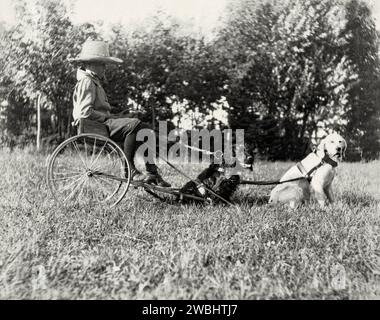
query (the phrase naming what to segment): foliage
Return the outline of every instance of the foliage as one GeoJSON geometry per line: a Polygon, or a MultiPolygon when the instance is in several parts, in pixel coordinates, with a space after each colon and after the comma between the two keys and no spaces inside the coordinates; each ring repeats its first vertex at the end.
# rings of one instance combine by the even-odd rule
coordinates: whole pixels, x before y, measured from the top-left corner
{"type": "Polygon", "coordinates": [[[173,93],[169,80],[170,75],[176,67],[176,65],[181,59],[183,48],[183,40],[174,34],[178,26],[174,24],[166,25],[158,17],[152,22],[153,26],[151,30],[141,29],[128,34],[120,27],[114,27],[111,43],[115,53],[124,60],[123,65],[116,70],[112,70],[107,77],[108,83],[106,90],[110,96],[114,96],[113,104],[121,108],[130,98],[135,103],[135,107],[141,120],[149,122],[155,125],[156,120],[165,120],[171,118],[171,110],[170,105],[167,100],[173,93]]]}
{"type": "Polygon", "coordinates": [[[56,132],[61,136],[70,134],[71,99],[73,88],[75,84],[75,74],[69,64],[68,57],[73,56],[73,51],[90,35],[94,33],[92,29],[73,27],[65,7],[60,1],[53,0],[32,2],[33,5],[22,0],[18,0],[16,10],[18,23],[6,32],[3,44],[6,52],[3,62],[5,66],[2,82],[8,81],[17,93],[33,104],[37,97],[41,95],[44,109],[49,111],[53,118],[50,128],[45,128],[45,133],[56,132]]]}
{"type": "Polygon", "coordinates": [[[116,23],[107,35],[98,24],[74,25],[64,4],[56,0],[16,0],[18,23],[13,26],[0,25],[0,63],[3,69],[0,76],[0,103],[8,98],[8,105],[0,110],[2,134],[19,136],[21,127],[34,135],[36,97],[42,96],[43,136],[57,134],[62,138],[74,133],[71,126],[72,94],[75,83],[75,66],[67,61],[78,54],[84,41],[89,38],[107,40],[111,46],[111,53],[123,59],[123,64],[108,69],[105,88],[115,112],[127,109],[131,114],[156,127],[158,120],[178,121],[186,116],[194,117],[194,126],[207,123],[211,128],[215,123],[206,116],[217,110],[229,113],[229,127],[246,129],[245,139],[251,152],[255,149],[264,159],[299,159],[325,133],[336,129],[349,138],[348,154],[353,160],[353,150],[358,150],[365,159],[377,158],[380,149],[379,128],[379,104],[380,86],[379,79],[378,36],[369,7],[363,0],[288,0],[284,1],[266,0],[235,0],[228,9],[223,26],[217,31],[215,39],[207,41],[202,36],[186,33],[178,21],[160,12],[138,28],[132,30],[116,23]],[[21,108],[11,96],[23,101],[22,116],[18,116],[21,108]],[[194,114],[201,115],[196,120],[194,114]]]}
{"type": "Polygon", "coordinates": [[[157,120],[170,120],[173,116],[172,103],[185,103],[188,110],[197,107],[204,112],[213,108],[211,104],[215,102],[221,97],[220,90],[223,79],[219,68],[212,56],[212,47],[207,45],[202,38],[198,39],[183,35],[179,26],[171,17],[157,16],[147,25],[128,34],[122,26],[114,26],[111,40],[113,52],[125,61],[120,68],[113,68],[108,72],[106,90],[112,98],[111,102],[120,110],[126,108],[125,103],[131,99],[135,104],[129,103],[131,111],[135,110],[140,118],[144,121],[152,122],[154,126],[157,120]]]}
{"type": "Polygon", "coordinates": [[[356,0],[351,0],[346,3],[347,18],[346,33],[351,35],[345,48],[347,56],[353,61],[358,78],[352,87],[349,92],[350,109],[348,113],[348,124],[346,130],[346,134],[352,149],[357,148],[361,151],[362,155],[365,159],[374,159],[379,157],[380,143],[380,64],[378,51],[379,47],[378,41],[379,35],[377,31],[370,11],[368,7],[364,2],[356,0]]]}
{"type": "Polygon", "coordinates": [[[231,124],[240,126],[242,118],[252,135],[249,140],[256,142],[256,146],[263,155],[268,155],[265,145],[271,141],[272,147],[276,149],[276,153],[268,157],[278,159],[299,158],[303,156],[305,151],[305,138],[312,139],[321,128],[326,131],[340,129],[345,125],[345,114],[349,108],[348,91],[352,82],[357,76],[348,57],[344,55],[345,39],[342,35],[345,26],[344,9],[337,1],[296,1],[291,0],[280,3],[268,2],[252,5],[253,0],[244,0],[232,13],[219,41],[224,50],[222,56],[227,57],[232,75],[228,99],[233,109],[231,113],[231,124]],[[272,126],[271,130],[267,131],[268,127],[272,126]]]}

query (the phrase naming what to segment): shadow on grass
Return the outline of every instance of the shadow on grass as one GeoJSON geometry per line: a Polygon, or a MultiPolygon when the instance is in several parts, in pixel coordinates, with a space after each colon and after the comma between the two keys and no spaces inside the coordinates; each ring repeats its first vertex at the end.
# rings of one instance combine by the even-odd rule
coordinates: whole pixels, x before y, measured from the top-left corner
{"type": "MultiPolygon", "coordinates": [[[[370,207],[377,201],[375,198],[369,195],[360,194],[350,191],[345,191],[340,197],[343,202],[350,206],[370,207]]],[[[248,194],[237,194],[232,198],[232,202],[237,205],[258,206],[263,206],[268,205],[270,195],[248,194]]],[[[177,202],[174,197],[166,196],[166,201],[160,201],[159,199],[152,197],[147,194],[146,196],[141,198],[146,200],[148,199],[152,202],[159,202],[174,205],[185,205],[185,203],[177,202]]],[[[208,202],[202,203],[195,201],[195,202],[189,200],[186,204],[188,205],[192,205],[196,204],[200,206],[207,206],[211,204],[208,202]]],[[[213,205],[221,204],[217,200],[213,205]]]]}
{"type": "Polygon", "coordinates": [[[233,200],[234,203],[240,205],[259,206],[264,206],[268,204],[269,200],[270,197],[265,195],[249,195],[243,194],[245,195],[239,195],[239,197],[234,197],[233,200]]]}
{"type": "MultiPolygon", "coordinates": [[[[185,206],[190,206],[195,205],[201,207],[222,205],[226,205],[222,201],[218,199],[214,199],[210,202],[208,201],[202,202],[189,199],[186,201],[180,201],[175,197],[165,194],[156,193],[159,195],[159,198],[151,195],[147,193],[147,194],[139,196],[139,199],[155,203],[160,203],[164,205],[185,206]]],[[[234,204],[244,206],[242,205],[255,206],[263,206],[267,205],[270,197],[261,195],[256,195],[238,194],[240,195],[233,196],[230,201],[234,204]]]]}

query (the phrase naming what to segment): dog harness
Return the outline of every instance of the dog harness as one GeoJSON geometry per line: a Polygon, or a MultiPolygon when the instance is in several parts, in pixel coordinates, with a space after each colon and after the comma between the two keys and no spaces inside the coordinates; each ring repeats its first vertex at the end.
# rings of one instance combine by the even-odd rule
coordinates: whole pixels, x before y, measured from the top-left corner
{"type": "Polygon", "coordinates": [[[325,164],[329,164],[334,168],[338,167],[338,163],[330,158],[326,153],[323,159],[322,157],[322,159],[319,164],[313,167],[308,171],[306,169],[302,163],[300,162],[299,161],[296,165],[298,169],[305,178],[310,181],[312,178],[312,174],[319,168],[325,164]]]}

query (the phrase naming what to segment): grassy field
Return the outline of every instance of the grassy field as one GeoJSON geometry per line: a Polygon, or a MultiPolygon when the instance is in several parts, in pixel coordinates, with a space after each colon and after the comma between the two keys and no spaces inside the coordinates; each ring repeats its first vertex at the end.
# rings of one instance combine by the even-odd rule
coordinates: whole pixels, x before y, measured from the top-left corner
{"type": "MultiPolygon", "coordinates": [[[[31,299],[275,299],[380,299],[380,161],[368,163],[343,164],[334,183],[337,203],[323,210],[312,204],[296,210],[280,207],[268,207],[263,200],[270,194],[270,187],[242,187],[233,199],[238,203],[238,207],[208,206],[174,206],[161,203],[140,191],[130,191],[122,202],[115,209],[105,209],[99,206],[65,209],[53,202],[44,180],[46,156],[23,151],[9,153],[0,150],[0,165],[2,172],[0,182],[0,299],[26,298],[31,299]]],[[[257,163],[253,173],[245,172],[245,179],[277,179],[292,163],[257,163]]],[[[176,186],[182,185],[185,180],[177,176],[174,171],[162,166],[166,178],[176,186]]],[[[185,171],[194,177],[202,168],[188,165],[185,171]]]]}

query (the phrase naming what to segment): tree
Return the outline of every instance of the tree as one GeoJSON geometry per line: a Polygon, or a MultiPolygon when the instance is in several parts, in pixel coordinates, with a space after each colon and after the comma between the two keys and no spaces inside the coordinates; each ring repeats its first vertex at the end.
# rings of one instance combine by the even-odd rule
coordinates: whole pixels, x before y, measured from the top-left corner
{"type": "Polygon", "coordinates": [[[163,16],[161,12],[146,26],[129,33],[120,25],[115,25],[110,40],[112,52],[125,61],[120,67],[110,69],[107,75],[108,83],[104,86],[110,98],[111,104],[115,105],[117,111],[127,108],[126,102],[131,99],[129,108],[137,113],[140,119],[151,123],[155,125],[157,120],[169,120],[173,118],[172,103],[179,103],[184,105],[186,110],[198,108],[202,113],[212,108],[212,103],[220,99],[221,92],[225,77],[215,59],[213,53],[213,48],[204,42],[204,38],[196,38],[182,33],[180,26],[172,17],[163,16]]]}
{"type": "Polygon", "coordinates": [[[378,52],[379,46],[379,35],[375,28],[375,24],[368,6],[364,1],[356,0],[351,0],[346,3],[347,21],[345,32],[349,38],[348,42],[345,48],[347,56],[353,61],[358,76],[357,80],[349,92],[350,109],[347,114],[348,118],[348,122],[346,130],[346,135],[348,138],[349,152],[351,156],[355,156],[354,151],[358,149],[364,159],[368,160],[378,158],[380,149],[380,64],[378,52]]]}
{"type": "Polygon", "coordinates": [[[225,64],[230,66],[230,91],[227,97],[233,109],[231,115],[231,125],[241,124],[243,118],[247,125],[246,129],[254,135],[250,139],[256,142],[256,146],[263,154],[267,151],[260,146],[268,144],[262,140],[273,139],[274,133],[278,144],[273,147],[278,151],[274,159],[298,159],[304,155],[307,139],[311,139],[320,129],[329,130],[341,128],[346,124],[340,120],[348,109],[347,95],[351,83],[356,77],[351,65],[351,61],[345,56],[343,48],[345,41],[341,35],[345,26],[344,9],[337,1],[291,0],[280,3],[273,1],[262,2],[250,0],[241,0],[229,18],[227,26],[223,29],[219,40],[224,48],[223,54],[229,61],[225,64]],[[274,125],[268,136],[259,128],[267,128],[268,123],[274,125]]]}
{"type": "Polygon", "coordinates": [[[115,25],[113,29],[113,34],[110,41],[112,44],[112,51],[125,62],[118,68],[114,68],[107,73],[108,83],[105,84],[105,88],[111,100],[110,103],[116,106],[116,110],[125,109],[129,98],[134,102],[134,107],[129,103],[131,109],[135,108],[135,111],[143,121],[150,122],[155,126],[157,120],[165,120],[171,118],[171,105],[167,100],[172,94],[168,80],[170,73],[174,70],[176,65],[181,58],[183,47],[181,43],[182,39],[176,36],[175,33],[178,26],[174,23],[168,25],[163,23],[159,16],[152,21],[151,29],[138,29],[129,34],[120,26],[115,25]]]}
{"type": "MultiPolygon", "coordinates": [[[[4,61],[5,69],[1,76],[4,82],[8,81],[17,92],[32,103],[41,94],[45,114],[49,114],[52,119],[50,132],[57,133],[59,137],[64,138],[71,134],[72,91],[75,84],[75,75],[74,70],[67,59],[74,56],[77,49],[88,37],[94,35],[94,29],[87,25],[81,28],[74,27],[69,18],[66,8],[60,1],[52,0],[27,2],[22,0],[17,0],[16,5],[16,14],[18,23],[7,32],[6,39],[3,43],[3,48],[6,53],[4,61]]],[[[47,134],[49,132],[48,128],[44,128],[47,134]]]]}

